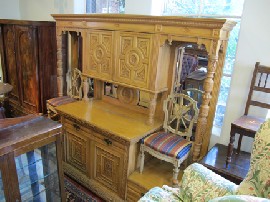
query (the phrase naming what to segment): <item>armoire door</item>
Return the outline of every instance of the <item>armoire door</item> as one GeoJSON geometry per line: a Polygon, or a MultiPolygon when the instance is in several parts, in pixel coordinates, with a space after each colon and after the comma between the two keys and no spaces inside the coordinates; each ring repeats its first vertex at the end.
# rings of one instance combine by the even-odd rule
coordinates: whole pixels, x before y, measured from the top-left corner
{"type": "Polygon", "coordinates": [[[14,29],[14,25],[7,25],[3,26],[3,38],[6,40],[3,40],[4,47],[5,63],[6,69],[5,69],[7,77],[5,81],[13,86],[13,88],[9,95],[10,101],[14,103],[15,104],[20,105],[19,82],[18,74],[17,69],[16,58],[15,43],[16,45],[15,38],[16,40],[14,29]]]}
{"type": "Polygon", "coordinates": [[[19,85],[20,91],[21,103],[24,108],[29,111],[34,112],[39,112],[40,105],[39,102],[39,92],[38,71],[38,67],[37,48],[36,29],[31,26],[15,26],[16,30],[16,40],[17,38],[16,48],[17,66],[19,75],[20,87],[19,85]]]}

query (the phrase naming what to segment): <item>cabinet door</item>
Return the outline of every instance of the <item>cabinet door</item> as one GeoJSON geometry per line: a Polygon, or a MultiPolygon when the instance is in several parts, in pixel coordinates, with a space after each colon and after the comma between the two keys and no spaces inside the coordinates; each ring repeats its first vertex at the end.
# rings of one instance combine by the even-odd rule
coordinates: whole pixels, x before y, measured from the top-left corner
{"type": "Polygon", "coordinates": [[[38,63],[37,65],[38,57],[37,59],[36,28],[29,26],[16,26],[16,39],[17,37],[16,49],[17,65],[19,76],[20,86],[20,90],[22,106],[28,110],[32,112],[39,112],[39,93],[38,70],[38,63]]]}
{"type": "Polygon", "coordinates": [[[74,129],[69,128],[65,131],[66,141],[66,159],[67,163],[68,163],[87,175],[89,174],[89,162],[90,156],[89,151],[90,141],[86,136],[83,131],[79,129],[79,126],[76,126],[77,129],[73,130],[74,129]],[[79,130],[80,131],[75,131],[75,130],[79,130]]]}
{"type": "Polygon", "coordinates": [[[148,86],[148,77],[150,65],[151,57],[150,53],[151,53],[152,38],[150,34],[134,33],[128,33],[120,32],[120,39],[118,48],[118,52],[115,70],[115,76],[114,80],[138,87],[147,88],[148,86]]]}
{"type": "Polygon", "coordinates": [[[14,25],[4,25],[3,28],[3,40],[5,56],[5,70],[7,77],[5,82],[10,83],[13,87],[13,88],[9,95],[10,101],[18,105],[20,105],[19,84],[19,80],[18,76],[16,60],[15,47],[15,38],[14,25]]]}
{"type": "Polygon", "coordinates": [[[86,65],[87,65],[83,72],[88,75],[92,77],[105,79],[110,80],[112,80],[112,76],[113,56],[114,49],[113,40],[113,33],[109,31],[89,31],[91,32],[87,32],[86,54],[85,55],[86,65]]]}
{"type": "Polygon", "coordinates": [[[94,179],[116,193],[121,197],[124,198],[125,192],[125,186],[126,182],[122,179],[125,179],[125,174],[123,166],[124,162],[124,156],[122,152],[117,148],[113,145],[113,141],[107,139],[101,140],[100,139],[92,143],[92,147],[94,150],[95,159],[94,166],[94,179]],[[108,142],[109,140],[109,144],[107,144],[108,142]],[[106,141],[107,143],[103,142],[106,141]]]}

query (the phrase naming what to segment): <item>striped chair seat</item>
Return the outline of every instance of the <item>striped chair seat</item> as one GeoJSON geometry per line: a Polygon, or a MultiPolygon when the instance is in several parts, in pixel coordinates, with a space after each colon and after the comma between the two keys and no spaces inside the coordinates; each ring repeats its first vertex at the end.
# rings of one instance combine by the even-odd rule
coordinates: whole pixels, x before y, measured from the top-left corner
{"type": "Polygon", "coordinates": [[[166,132],[158,132],[148,136],[143,139],[141,139],[141,143],[142,143],[151,148],[161,153],[171,157],[175,157],[176,159],[180,159],[186,156],[189,152],[191,148],[192,144],[192,142],[188,141],[182,137],[178,135],[166,132]]]}
{"type": "Polygon", "coordinates": [[[77,101],[75,98],[71,98],[70,96],[60,96],[62,97],[58,97],[47,100],[47,103],[54,107],[55,107],[66,104],[71,103],[77,101]]]}

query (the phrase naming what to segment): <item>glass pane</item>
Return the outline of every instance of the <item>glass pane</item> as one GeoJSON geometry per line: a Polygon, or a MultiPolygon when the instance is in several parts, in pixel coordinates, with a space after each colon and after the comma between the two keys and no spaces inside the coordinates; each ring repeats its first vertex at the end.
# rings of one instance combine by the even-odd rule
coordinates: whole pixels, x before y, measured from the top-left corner
{"type": "Polygon", "coordinates": [[[125,5],[125,0],[105,0],[107,1],[101,0],[86,0],[86,13],[124,13],[125,5]]]}
{"type": "Polygon", "coordinates": [[[60,201],[59,181],[58,176],[57,166],[56,147],[54,142],[50,144],[42,147],[26,153],[19,156],[15,158],[17,172],[19,183],[19,187],[21,195],[22,201],[60,201]]]}
{"type": "Polygon", "coordinates": [[[241,16],[242,14],[244,0],[218,0],[220,1],[214,0],[203,0],[201,14],[204,15],[217,15],[236,16],[241,16]]]}
{"type": "Polygon", "coordinates": [[[163,14],[166,15],[198,15],[199,13],[200,4],[200,0],[165,0],[164,5],[164,10],[163,14]]]}
{"type": "Polygon", "coordinates": [[[6,201],[5,198],[4,193],[4,189],[2,179],[2,175],[0,170],[0,202],[5,202],[6,201]]]}
{"type": "Polygon", "coordinates": [[[227,77],[223,76],[221,80],[221,84],[220,91],[218,99],[218,103],[217,103],[215,116],[214,125],[220,127],[222,126],[225,112],[226,104],[228,96],[230,86],[231,78],[232,77],[227,77]]]}

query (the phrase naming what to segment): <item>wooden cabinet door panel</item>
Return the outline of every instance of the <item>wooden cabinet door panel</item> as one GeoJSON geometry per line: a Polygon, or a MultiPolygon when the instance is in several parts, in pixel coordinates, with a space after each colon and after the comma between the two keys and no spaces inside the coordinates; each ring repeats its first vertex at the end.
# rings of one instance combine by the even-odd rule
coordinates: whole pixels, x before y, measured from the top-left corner
{"type": "Polygon", "coordinates": [[[16,46],[17,52],[17,59],[18,61],[17,66],[19,74],[19,78],[21,83],[21,96],[22,106],[29,110],[33,112],[39,112],[39,90],[38,73],[37,54],[36,33],[36,29],[32,27],[28,26],[16,26],[17,48],[16,46]]]}
{"type": "Polygon", "coordinates": [[[120,37],[118,49],[119,52],[117,56],[116,66],[115,72],[115,76],[114,80],[139,87],[148,88],[148,77],[149,72],[151,55],[152,38],[150,34],[134,33],[120,33],[120,37]]]}
{"type": "Polygon", "coordinates": [[[84,73],[88,75],[93,77],[112,80],[112,76],[113,56],[114,49],[113,40],[113,33],[109,31],[90,31],[92,32],[87,32],[87,46],[86,48],[87,52],[84,58],[87,60],[86,63],[87,65],[85,69],[84,68],[84,73]]]}
{"type": "Polygon", "coordinates": [[[80,133],[76,133],[69,129],[65,131],[66,141],[66,157],[67,163],[68,163],[84,173],[88,175],[89,173],[89,150],[90,142],[88,138],[87,139],[81,130],[80,133]]]}
{"type": "Polygon", "coordinates": [[[94,169],[94,179],[105,186],[106,187],[110,189],[122,197],[124,197],[123,184],[124,183],[122,179],[124,174],[123,169],[123,160],[124,162],[123,154],[115,150],[110,146],[104,145],[94,141],[93,145],[95,158],[94,169]]]}
{"type": "Polygon", "coordinates": [[[18,76],[16,60],[15,47],[15,37],[14,26],[12,25],[4,25],[3,28],[4,41],[2,42],[4,43],[5,61],[6,71],[7,77],[5,82],[10,83],[13,87],[12,91],[10,93],[10,102],[15,102],[18,106],[20,103],[19,86],[19,80],[18,76]]]}

